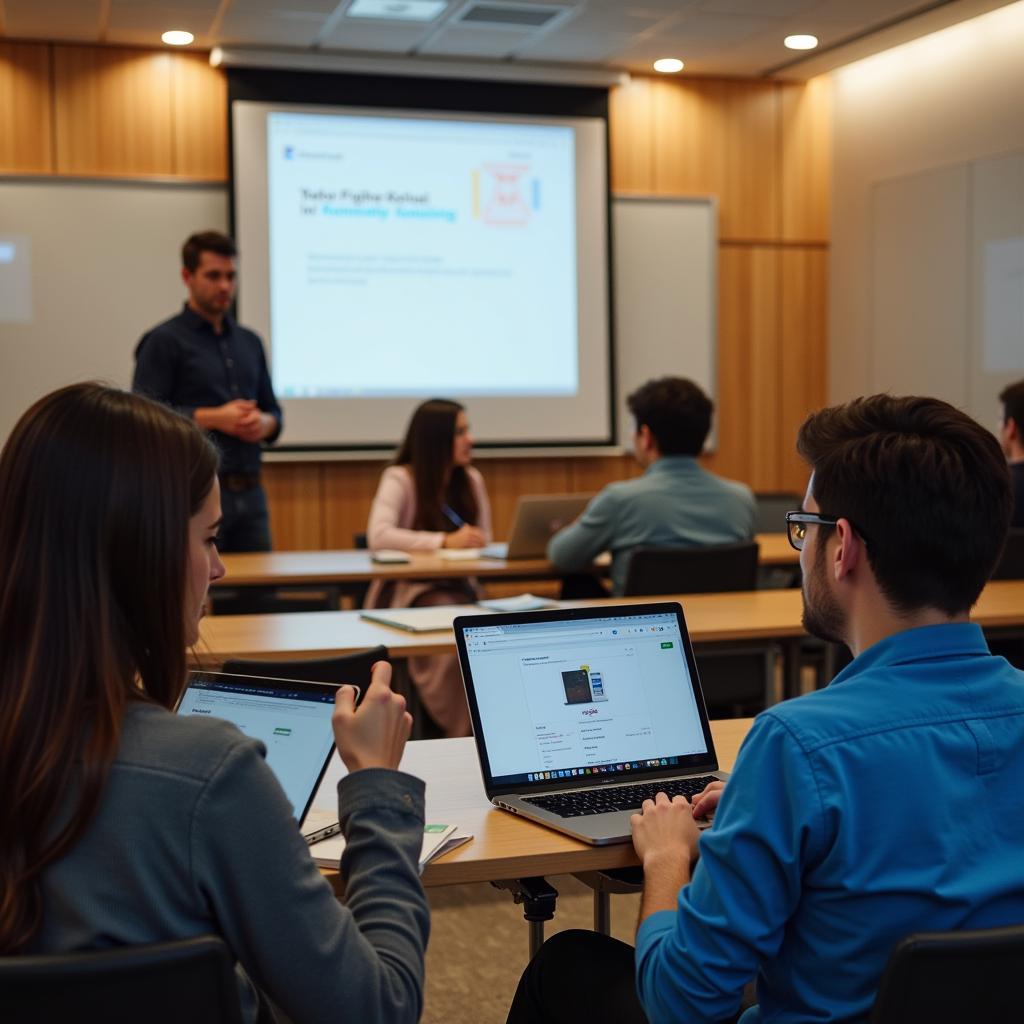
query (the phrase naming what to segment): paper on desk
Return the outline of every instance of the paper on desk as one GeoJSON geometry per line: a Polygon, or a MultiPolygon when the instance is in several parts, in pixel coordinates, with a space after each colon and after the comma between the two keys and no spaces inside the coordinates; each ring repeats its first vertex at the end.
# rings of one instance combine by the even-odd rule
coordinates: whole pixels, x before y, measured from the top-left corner
{"type": "Polygon", "coordinates": [[[523,594],[504,598],[482,600],[478,602],[479,606],[491,611],[504,613],[521,612],[548,609],[557,607],[557,602],[528,593],[523,594]]]}
{"type": "MultiPolygon", "coordinates": [[[[469,834],[459,832],[457,825],[428,823],[424,827],[423,839],[418,866],[420,874],[430,861],[467,842],[473,837],[469,834]]],[[[325,867],[337,867],[345,846],[345,839],[340,833],[309,846],[316,864],[325,867]]]]}
{"type": "Polygon", "coordinates": [[[451,630],[454,618],[460,615],[480,615],[481,609],[476,605],[438,605],[410,608],[365,610],[359,613],[362,619],[413,633],[451,630]]]}
{"type": "Polygon", "coordinates": [[[440,559],[448,561],[470,561],[479,559],[481,552],[479,548],[446,548],[444,549],[439,549],[437,553],[440,559]]]}

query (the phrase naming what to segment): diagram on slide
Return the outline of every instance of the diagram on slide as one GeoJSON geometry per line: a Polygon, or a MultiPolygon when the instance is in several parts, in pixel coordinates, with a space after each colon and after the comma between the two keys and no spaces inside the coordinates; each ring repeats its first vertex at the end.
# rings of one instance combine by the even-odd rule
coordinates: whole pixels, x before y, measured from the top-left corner
{"type": "MultiPolygon", "coordinates": [[[[474,200],[474,215],[479,217],[484,223],[494,225],[526,225],[530,218],[531,206],[523,192],[527,183],[524,179],[530,169],[529,164],[521,164],[488,162],[484,164],[482,173],[478,171],[473,174],[474,200]]],[[[539,203],[539,190],[535,180],[533,186],[534,208],[539,203]]]]}

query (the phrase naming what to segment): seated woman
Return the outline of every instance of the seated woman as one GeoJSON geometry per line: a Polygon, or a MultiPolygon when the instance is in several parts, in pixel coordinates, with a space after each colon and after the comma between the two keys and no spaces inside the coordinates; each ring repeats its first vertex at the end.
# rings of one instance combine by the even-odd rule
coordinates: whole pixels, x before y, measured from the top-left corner
{"type": "MultiPolygon", "coordinates": [[[[423,402],[414,412],[394,464],[385,470],[372,504],[367,529],[369,548],[429,552],[445,548],[478,548],[491,541],[490,508],[482,476],[471,464],[473,442],[465,409],[453,401],[436,399],[423,402]]],[[[471,734],[470,718],[457,660],[454,655],[409,658],[410,674],[426,710],[448,736],[463,736],[471,734]]],[[[403,607],[474,602],[479,596],[475,582],[467,578],[422,582],[404,581],[386,586],[375,580],[367,595],[368,607],[403,607]]]]}
{"type": "Polygon", "coordinates": [[[146,398],[86,383],[41,398],[18,422],[0,457],[0,780],[0,955],[66,952],[218,934],[236,955],[243,1017],[268,1020],[267,994],[295,1022],[334,1020],[419,1020],[429,913],[417,870],[423,824],[423,782],[396,770],[412,723],[401,698],[390,691],[390,666],[378,662],[364,702],[354,711],[352,688],[339,688],[333,722],[338,749],[350,772],[338,786],[339,814],[348,843],[341,863],[347,906],[340,905],[314,863],[261,745],[222,720],[177,716],[172,710],[187,678],[186,647],[195,643],[209,584],[225,573],[215,546],[220,513],[216,450],[196,425],[146,398]]]}

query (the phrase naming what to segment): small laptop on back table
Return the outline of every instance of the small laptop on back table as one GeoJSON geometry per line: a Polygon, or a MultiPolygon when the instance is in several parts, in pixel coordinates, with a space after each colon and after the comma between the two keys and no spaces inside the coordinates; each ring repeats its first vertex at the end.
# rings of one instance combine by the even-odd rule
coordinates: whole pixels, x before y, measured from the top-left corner
{"type": "Polygon", "coordinates": [[[545,557],[548,542],[554,533],[574,520],[583,512],[594,494],[576,494],[521,496],[517,502],[508,543],[494,542],[480,550],[480,557],[513,560],[545,557]]]}
{"type": "Polygon", "coordinates": [[[459,658],[468,698],[485,791],[493,804],[595,845],[629,841],[631,815],[659,791],[692,798],[713,781],[727,778],[719,769],[691,645],[680,605],[674,601],[511,614],[459,616],[453,621],[459,658]]]}

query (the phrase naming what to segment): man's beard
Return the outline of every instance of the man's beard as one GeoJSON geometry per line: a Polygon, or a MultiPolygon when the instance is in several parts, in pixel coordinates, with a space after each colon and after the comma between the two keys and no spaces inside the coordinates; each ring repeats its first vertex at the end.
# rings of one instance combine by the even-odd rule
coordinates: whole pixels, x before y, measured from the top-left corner
{"type": "Polygon", "coordinates": [[[828,587],[825,562],[826,558],[826,548],[823,537],[819,536],[810,576],[803,581],[802,592],[803,606],[802,623],[805,630],[810,634],[820,639],[834,643],[845,644],[846,620],[844,613],[828,587]]]}

